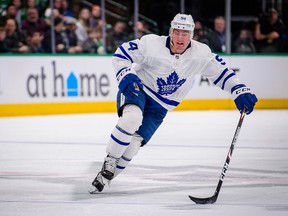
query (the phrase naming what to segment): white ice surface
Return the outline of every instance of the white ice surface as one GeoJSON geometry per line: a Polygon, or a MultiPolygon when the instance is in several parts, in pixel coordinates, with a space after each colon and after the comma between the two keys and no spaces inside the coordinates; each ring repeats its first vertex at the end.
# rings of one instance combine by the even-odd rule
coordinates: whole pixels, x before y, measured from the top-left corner
{"type": "Polygon", "coordinates": [[[212,205],[196,205],[189,199],[188,195],[203,197],[211,196],[214,192],[239,118],[238,111],[212,111],[170,112],[157,132],[148,144],[138,154],[124,172],[120,175],[100,194],[91,195],[87,192],[93,179],[102,166],[106,145],[111,132],[117,121],[117,114],[95,114],[0,118],[0,216],[122,216],[127,215],[144,216],[183,216],[187,215],[202,216],[288,216],[288,110],[257,110],[245,117],[232,159],[217,202],[212,205]]]}

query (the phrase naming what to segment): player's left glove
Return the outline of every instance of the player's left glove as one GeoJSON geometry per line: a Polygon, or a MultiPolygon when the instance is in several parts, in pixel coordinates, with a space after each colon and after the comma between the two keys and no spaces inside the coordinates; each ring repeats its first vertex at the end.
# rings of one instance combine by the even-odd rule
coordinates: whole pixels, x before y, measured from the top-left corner
{"type": "Polygon", "coordinates": [[[253,110],[255,105],[258,100],[254,93],[252,94],[249,87],[247,87],[244,85],[243,84],[239,84],[239,85],[234,86],[231,91],[235,103],[237,107],[240,112],[241,113],[244,108],[244,105],[247,109],[247,115],[251,113],[253,110]]]}

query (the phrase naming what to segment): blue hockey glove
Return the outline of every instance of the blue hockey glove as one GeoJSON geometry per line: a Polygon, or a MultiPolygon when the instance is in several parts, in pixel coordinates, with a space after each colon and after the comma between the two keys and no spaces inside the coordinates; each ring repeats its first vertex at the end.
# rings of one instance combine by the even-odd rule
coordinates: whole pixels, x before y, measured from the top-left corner
{"type": "Polygon", "coordinates": [[[258,100],[254,93],[252,94],[249,87],[244,86],[246,85],[241,84],[239,85],[234,86],[231,91],[234,99],[234,101],[237,107],[240,112],[241,113],[244,107],[244,105],[247,109],[247,115],[251,113],[253,110],[255,105],[258,100]]]}
{"type": "Polygon", "coordinates": [[[137,95],[141,88],[142,90],[143,88],[143,86],[139,77],[128,68],[123,68],[119,74],[117,74],[117,79],[119,83],[118,87],[123,94],[127,97],[132,97],[136,95],[137,95]]]}

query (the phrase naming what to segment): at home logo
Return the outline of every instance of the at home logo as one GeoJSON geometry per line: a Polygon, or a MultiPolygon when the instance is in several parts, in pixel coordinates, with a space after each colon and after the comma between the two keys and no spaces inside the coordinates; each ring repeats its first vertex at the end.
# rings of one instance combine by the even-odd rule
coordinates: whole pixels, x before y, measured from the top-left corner
{"type": "Polygon", "coordinates": [[[56,63],[55,61],[52,61],[52,66],[53,70],[52,77],[49,77],[52,82],[47,82],[47,75],[43,66],[42,66],[39,74],[30,74],[27,79],[26,86],[28,95],[33,98],[46,97],[50,96],[49,93],[54,97],[89,97],[106,96],[109,94],[110,84],[109,77],[105,74],[101,74],[96,76],[96,74],[78,73],[77,77],[72,70],[66,78],[62,73],[57,72],[56,63]],[[51,88],[46,88],[48,84],[52,85],[52,93],[46,91],[51,88]]]}

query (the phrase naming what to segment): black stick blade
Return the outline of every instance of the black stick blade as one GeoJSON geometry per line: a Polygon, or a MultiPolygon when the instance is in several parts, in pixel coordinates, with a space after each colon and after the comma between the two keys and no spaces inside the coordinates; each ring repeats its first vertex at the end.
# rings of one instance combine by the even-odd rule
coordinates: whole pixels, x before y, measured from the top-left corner
{"type": "Polygon", "coordinates": [[[217,198],[217,196],[214,196],[206,198],[197,198],[189,195],[189,198],[197,204],[212,204],[216,202],[217,198]]]}

